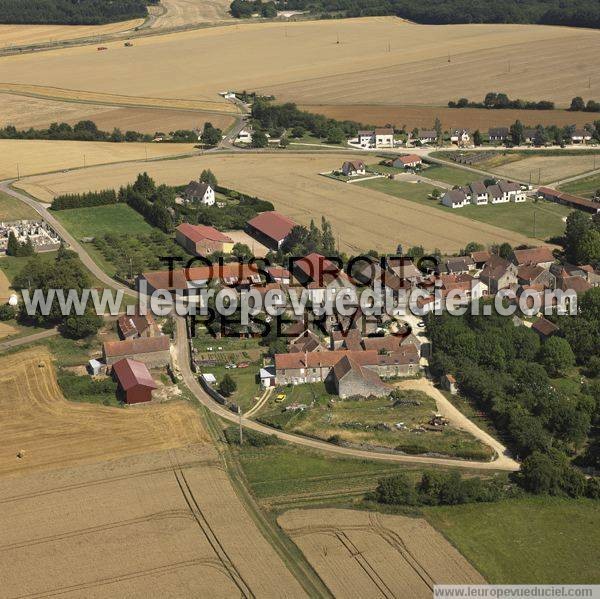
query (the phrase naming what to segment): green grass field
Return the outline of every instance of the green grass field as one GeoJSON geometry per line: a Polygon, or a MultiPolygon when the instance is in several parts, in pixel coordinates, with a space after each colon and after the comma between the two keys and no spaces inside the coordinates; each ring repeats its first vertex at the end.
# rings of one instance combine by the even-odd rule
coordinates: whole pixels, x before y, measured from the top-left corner
{"type": "Polygon", "coordinates": [[[41,218],[37,212],[28,205],[0,191],[0,221],[5,221],[37,219],[41,218]]]}
{"type": "Polygon", "coordinates": [[[597,191],[600,190],[600,174],[590,176],[559,186],[559,190],[574,194],[582,197],[593,198],[597,191]]]}
{"type": "Polygon", "coordinates": [[[528,497],[489,504],[477,504],[424,508],[423,512],[430,523],[443,533],[475,566],[489,582],[507,584],[527,583],[600,584],[600,510],[593,500],[565,500],[553,498],[528,497]]]}
{"type": "MultiPolygon", "coordinates": [[[[541,200],[536,202],[530,200],[519,204],[510,203],[497,205],[477,206],[469,206],[453,211],[453,213],[476,221],[482,222],[542,240],[546,240],[564,233],[565,224],[563,220],[571,211],[568,207],[541,200]]],[[[427,198],[436,187],[423,183],[415,184],[384,179],[376,179],[362,182],[356,184],[393,196],[424,204],[448,212],[452,210],[437,202],[427,198]]]]}
{"type": "Polygon", "coordinates": [[[140,214],[125,204],[114,204],[102,206],[55,211],[53,214],[59,219],[72,235],[79,239],[83,237],[92,237],[107,233],[126,234],[150,233],[155,229],[146,222],[140,214]]]}
{"type": "Polygon", "coordinates": [[[283,387],[276,390],[258,416],[260,421],[283,430],[338,443],[344,442],[361,447],[382,447],[412,454],[425,454],[431,452],[445,455],[484,460],[491,459],[491,450],[469,435],[461,431],[448,427],[433,431],[422,430],[421,426],[426,425],[437,410],[434,399],[418,391],[405,391],[401,393],[402,403],[396,403],[388,398],[354,399],[341,400],[337,397],[328,393],[323,382],[283,387]],[[305,410],[286,410],[294,404],[305,404],[305,410]],[[286,393],[286,399],[279,404],[275,397],[279,393],[286,393]],[[398,422],[404,424],[401,429],[395,426],[398,422]]]}
{"type": "Polygon", "coordinates": [[[251,489],[255,496],[270,503],[285,503],[330,500],[346,501],[349,496],[362,494],[375,489],[378,479],[398,472],[400,467],[392,464],[372,461],[337,458],[328,454],[314,452],[286,444],[259,448],[245,446],[237,451],[239,459],[251,489]]]}
{"type": "Polygon", "coordinates": [[[482,176],[476,173],[461,169],[448,166],[444,166],[433,164],[420,173],[425,177],[437,181],[443,182],[453,186],[458,185],[466,185],[474,181],[482,179],[482,176]]]}
{"type": "MultiPolygon", "coordinates": [[[[33,257],[22,257],[4,256],[0,258],[0,268],[5,274],[8,279],[11,283],[19,273],[32,258],[33,257]]],[[[47,252],[35,254],[35,257],[43,263],[53,263],[57,254],[56,250],[51,252],[47,252]]]]}

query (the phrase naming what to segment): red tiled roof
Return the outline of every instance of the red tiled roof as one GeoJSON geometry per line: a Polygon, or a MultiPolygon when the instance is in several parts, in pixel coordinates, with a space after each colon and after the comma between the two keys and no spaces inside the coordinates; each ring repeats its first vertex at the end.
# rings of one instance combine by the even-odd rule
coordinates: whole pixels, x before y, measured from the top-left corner
{"type": "Polygon", "coordinates": [[[549,197],[574,205],[580,206],[584,208],[592,209],[594,211],[600,211],[600,203],[596,202],[567,193],[563,192],[547,187],[540,187],[537,192],[545,197],[549,197]]]}
{"type": "Polygon", "coordinates": [[[289,279],[291,277],[291,273],[284,267],[271,266],[266,269],[269,274],[274,278],[285,278],[289,279]]]}
{"type": "Polygon", "coordinates": [[[122,335],[126,337],[133,332],[142,333],[154,323],[153,315],[149,312],[145,315],[139,314],[139,309],[136,309],[136,313],[130,316],[126,314],[119,317],[117,321],[117,324],[122,335]]]}
{"type": "Polygon", "coordinates": [[[284,240],[296,224],[293,220],[275,211],[267,211],[259,214],[248,222],[248,224],[268,237],[278,242],[284,240]]]}
{"type": "Polygon", "coordinates": [[[146,338],[131,339],[119,341],[104,342],[103,347],[105,356],[109,357],[131,355],[143,353],[149,353],[163,351],[168,351],[170,347],[169,337],[164,335],[146,338]]]}
{"type": "Polygon", "coordinates": [[[260,276],[258,272],[258,268],[252,265],[234,262],[222,265],[216,264],[211,267],[205,266],[174,270],[170,273],[169,271],[154,271],[143,273],[143,276],[154,289],[183,289],[187,288],[187,283],[191,281],[200,281],[219,280],[227,282],[232,278],[232,283],[250,280],[256,283],[260,283],[260,276]]]}
{"type": "Polygon", "coordinates": [[[140,386],[156,389],[158,387],[152,378],[145,364],[131,359],[121,359],[113,365],[113,370],[117,378],[122,389],[126,391],[133,387],[140,386]]]}
{"type": "Polygon", "coordinates": [[[547,319],[542,317],[533,324],[532,328],[540,333],[545,336],[548,336],[558,331],[559,327],[547,319]]]}
{"type": "Polygon", "coordinates": [[[399,160],[404,165],[413,163],[418,162],[422,162],[422,160],[420,156],[414,154],[410,154],[405,156],[400,156],[395,160],[399,160]]]}
{"type": "Polygon", "coordinates": [[[355,372],[365,380],[383,387],[388,387],[383,382],[375,371],[365,368],[359,364],[352,358],[347,355],[338,360],[339,361],[334,365],[333,371],[335,378],[339,381],[350,372],[355,372]]]}
{"type": "Polygon", "coordinates": [[[320,254],[313,252],[294,262],[295,265],[308,277],[313,280],[314,284],[309,285],[310,288],[317,288],[320,286],[329,284],[333,280],[339,277],[347,281],[347,277],[343,271],[337,265],[320,254]]]}
{"type": "Polygon", "coordinates": [[[205,225],[194,225],[187,223],[182,223],[177,228],[178,231],[193,242],[196,243],[205,240],[223,242],[234,242],[231,238],[213,227],[205,225]]]}
{"type": "Polygon", "coordinates": [[[539,247],[517,250],[519,249],[514,249],[514,255],[518,266],[527,264],[534,265],[546,262],[554,262],[555,259],[551,249],[546,246],[539,246],[539,247]]]}

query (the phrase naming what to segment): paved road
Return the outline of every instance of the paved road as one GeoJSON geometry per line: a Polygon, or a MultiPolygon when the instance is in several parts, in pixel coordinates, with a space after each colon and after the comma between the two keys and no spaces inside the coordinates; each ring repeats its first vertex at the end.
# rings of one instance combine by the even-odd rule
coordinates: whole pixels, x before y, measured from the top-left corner
{"type": "Polygon", "coordinates": [[[3,342],[0,343],[0,352],[45,339],[58,335],[59,333],[58,328],[53,328],[26,336],[3,342]]]}
{"type": "MultiPolygon", "coordinates": [[[[518,466],[515,462],[499,459],[492,462],[482,462],[454,459],[381,453],[343,447],[278,430],[248,419],[242,416],[241,422],[244,427],[269,435],[274,435],[282,440],[309,448],[354,458],[404,463],[430,465],[439,465],[470,469],[501,470],[511,471],[518,470],[518,466]]],[[[191,370],[188,340],[185,320],[181,317],[176,317],[176,348],[177,360],[184,383],[202,404],[215,414],[228,421],[238,425],[240,417],[217,403],[206,393],[191,370]]]]}
{"type": "Polygon", "coordinates": [[[43,219],[51,225],[54,229],[69,246],[71,250],[75,251],[79,256],[83,264],[91,271],[93,275],[109,288],[118,289],[123,290],[124,294],[137,298],[137,292],[117,282],[106,274],[93,260],[82,246],[53,215],[44,205],[23,193],[9,187],[15,180],[0,181],[0,191],[1,191],[27,204],[37,211],[43,219]]]}

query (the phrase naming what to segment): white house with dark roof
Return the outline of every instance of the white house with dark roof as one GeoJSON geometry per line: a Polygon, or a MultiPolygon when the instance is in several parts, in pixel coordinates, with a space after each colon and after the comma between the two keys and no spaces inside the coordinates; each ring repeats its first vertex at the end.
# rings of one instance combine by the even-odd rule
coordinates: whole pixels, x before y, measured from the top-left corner
{"type": "Polygon", "coordinates": [[[215,204],[215,193],[211,186],[207,183],[196,181],[190,181],[183,193],[185,199],[190,202],[199,203],[207,206],[211,206],[215,204]]]}
{"type": "Polygon", "coordinates": [[[464,146],[469,144],[471,140],[470,132],[466,129],[455,129],[451,131],[450,137],[450,141],[460,146],[464,146]]]}
{"type": "Polygon", "coordinates": [[[488,205],[488,193],[487,189],[485,185],[482,181],[475,181],[469,185],[471,193],[471,203],[475,205],[488,205]]]}
{"type": "Polygon", "coordinates": [[[448,207],[453,209],[457,208],[461,208],[471,203],[468,197],[462,189],[454,189],[446,192],[442,198],[442,204],[448,207]]]}
{"type": "Polygon", "coordinates": [[[366,168],[365,163],[361,160],[352,160],[350,161],[345,161],[342,166],[341,171],[345,176],[351,176],[362,175],[366,174],[366,168]]]}
{"type": "Polygon", "coordinates": [[[499,180],[497,184],[501,191],[503,195],[503,201],[508,202],[512,201],[516,203],[526,201],[526,193],[522,190],[520,185],[516,183],[504,180],[499,180]]]}
{"type": "Polygon", "coordinates": [[[359,145],[365,148],[394,148],[394,130],[391,128],[377,128],[373,130],[362,130],[358,132],[358,141],[359,145]]]}

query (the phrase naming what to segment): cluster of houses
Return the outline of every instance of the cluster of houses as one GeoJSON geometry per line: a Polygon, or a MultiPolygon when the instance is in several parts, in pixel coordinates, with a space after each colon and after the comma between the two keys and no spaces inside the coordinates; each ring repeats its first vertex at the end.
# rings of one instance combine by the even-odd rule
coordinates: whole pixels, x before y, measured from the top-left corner
{"type": "Polygon", "coordinates": [[[57,233],[44,221],[20,220],[9,222],[0,222],[0,254],[6,253],[9,237],[12,232],[19,243],[25,243],[30,240],[35,252],[55,251],[60,247],[61,240],[57,233]]]}
{"type": "Polygon", "coordinates": [[[157,386],[149,369],[169,367],[171,363],[170,340],[168,336],[162,334],[151,313],[142,314],[137,309],[134,315],[121,315],[116,323],[119,340],[104,342],[102,348],[102,360],[89,360],[88,369],[93,376],[105,373],[111,375],[117,383],[117,398],[124,403],[131,404],[141,403],[150,401],[157,386]]]}
{"type": "MultiPolygon", "coordinates": [[[[488,138],[490,142],[503,143],[512,139],[509,127],[498,127],[488,129],[488,138]]],[[[586,144],[593,140],[593,135],[586,129],[575,129],[570,136],[571,144],[586,144]]],[[[537,130],[533,128],[525,128],[523,131],[523,139],[525,144],[534,144],[536,138],[537,130]]]]}
{"type": "Polygon", "coordinates": [[[514,182],[503,180],[498,180],[495,184],[486,185],[483,181],[476,181],[466,186],[460,186],[446,192],[442,197],[442,204],[452,209],[461,208],[468,205],[474,205],[478,206],[490,204],[497,204],[511,202],[519,203],[527,200],[526,192],[521,185],[514,182]]]}

